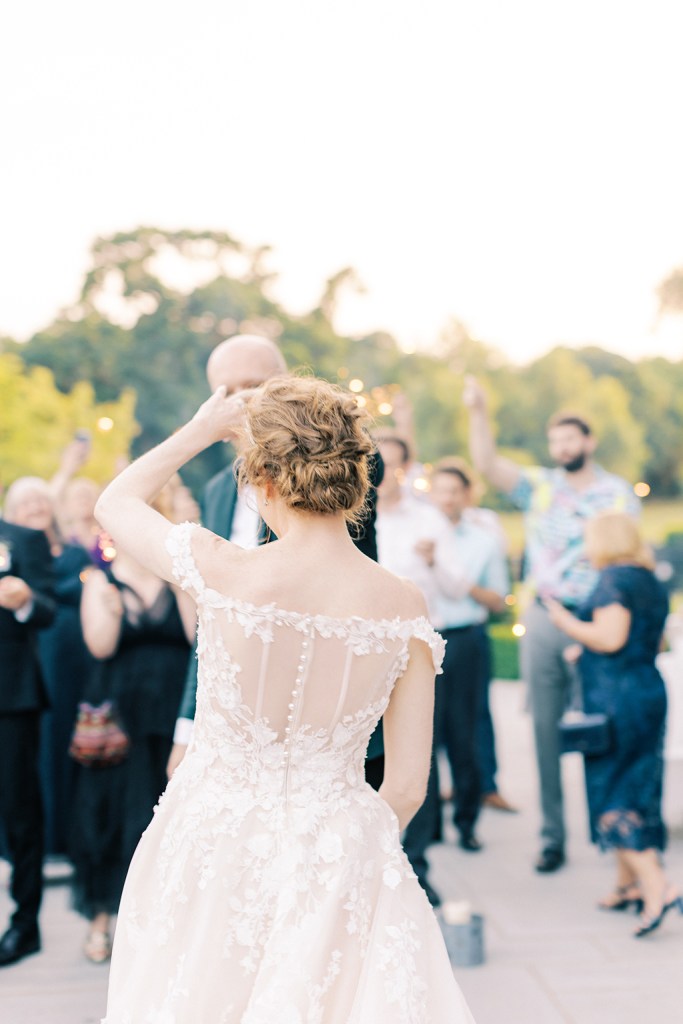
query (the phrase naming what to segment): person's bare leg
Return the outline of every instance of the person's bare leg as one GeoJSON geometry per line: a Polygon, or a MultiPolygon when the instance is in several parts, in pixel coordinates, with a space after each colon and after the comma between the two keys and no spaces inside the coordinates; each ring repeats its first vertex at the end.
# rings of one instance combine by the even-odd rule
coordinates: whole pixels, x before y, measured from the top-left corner
{"type": "Polygon", "coordinates": [[[93,963],[102,963],[108,960],[111,955],[111,939],[109,934],[110,916],[106,913],[99,913],[90,921],[90,928],[85,942],[84,949],[85,956],[93,963]]]}
{"type": "Polygon", "coordinates": [[[108,933],[110,921],[110,915],[106,913],[99,913],[91,920],[91,931],[96,931],[108,933]]]}
{"type": "Polygon", "coordinates": [[[617,876],[617,885],[621,888],[627,888],[638,884],[638,877],[636,873],[628,862],[628,860],[624,855],[625,851],[618,849],[616,850],[617,876]]]}
{"type": "Polygon", "coordinates": [[[642,851],[626,850],[622,851],[626,864],[638,878],[644,903],[642,916],[644,920],[654,920],[660,916],[664,906],[676,900],[680,895],[680,890],[668,880],[664,872],[659,859],[659,852],[653,848],[642,851]]]}
{"type": "Polygon", "coordinates": [[[616,862],[616,883],[614,891],[598,902],[598,906],[602,909],[624,909],[642,898],[638,881],[638,877],[624,856],[624,851],[616,848],[615,852],[616,862]]]}

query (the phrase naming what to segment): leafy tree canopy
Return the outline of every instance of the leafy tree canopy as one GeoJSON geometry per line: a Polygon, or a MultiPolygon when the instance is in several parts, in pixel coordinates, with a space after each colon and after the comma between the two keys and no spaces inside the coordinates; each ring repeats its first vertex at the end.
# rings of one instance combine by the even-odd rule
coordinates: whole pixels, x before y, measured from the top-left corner
{"type": "Polygon", "coordinates": [[[32,475],[50,478],[57,470],[62,452],[73,439],[77,431],[87,430],[92,439],[91,455],[87,468],[88,475],[100,482],[105,482],[114,474],[116,459],[126,455],[138,428],[134,416],[135,395],[127,388],[115,400],[97,403],[92,385],[86,381],[79,381],[66,393],[56,388],[52,372],[44,366],[36,366],[27,370],[17,355],[3,354],[0,358],[0,391],[3,397],[3,412],[0,430],[0,488],[4,488],[19,476],[32,475]]]}
{"type": "MultiPolygon", "coordinates": [[[[343,385],[360,381],[361,397],[380,422],[392,422],[391,409],[396,392],[403,391],[413,403],[420,458],[427,461],[467,449],[467,423],[460,399],[464,373],[478,374],[487,388],[501,446],[540,462],[546,461],[545,422],[559,408],[572,408],[591,418],[600,439],[599,458],[604,465],[632,480],[645,479],[659,495],[678,494],[683,482],[683,363],[651,358],[635,363],[594,346],[578,350],[559,347],[524,367],[509,364],[497,350],[473,338],[458,320],[448,325],[430,352],[405,353],[390,334],[378,332],[361,338],[343,337],[333,327],[340,291],[363,288],[352,268],[346,268],[326,281],[318,305],[304,316],[293,316],[269,296],[268,247],[249,248],[224,232],[168,231],[143,227],[96,240],[78,301],[25,344],[0,340],[0,352],[13,353],[29,368],[48,368],[52,376],[21,374],[18,362],[11,363],[25,386],[40,386],[71,401],[87,381],[93,410],[103,403],[125,402],[120,443],[133,441],[133,455],[145,450],[182,424],[206,396],[205,365],[210,352],[220,340],[238,331],[263,333],[278,342],[291,368],[303,367],[343,385]],[[136,397],[137,437],[132,424],[132,392],[136,397]]],[[[196,489],[226,462],[220,444],[188,466],[186,477],[196,489]]],[[[683,272],[675,271],[659,290],[662,312],[682,312],[683,272]]],[[[13,427],[12,460],[3,463],[3,477],[37,464],[13,427]]],[[[8,413],[23,422],[19,406],[12,406],[8,413]]]]}

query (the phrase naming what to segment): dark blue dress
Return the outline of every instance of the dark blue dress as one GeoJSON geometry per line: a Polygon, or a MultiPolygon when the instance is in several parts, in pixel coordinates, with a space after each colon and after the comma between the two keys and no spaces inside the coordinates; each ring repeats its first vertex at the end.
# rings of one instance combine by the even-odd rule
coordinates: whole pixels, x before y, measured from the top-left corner
{"type": "Polygon", "coordinates": [[[665,849],[666,833],[661,814],[664,732],[667,706],[665,686],[655,664],[668,609],[667,593],[650,570],[632,565],[614,565],[603,570],[594,591],[579,613],[582,619],[590,620],[595,609],[617,603],[631,611],[631,623],[628,638],[623,648],[610,655],[585,650],[579,662],[583,686],[585,712],[605,712],[611,718],[612,738],[611,750],[603,755],[585,758],[586,781],[592,840],[605,849],[665,849]]]}

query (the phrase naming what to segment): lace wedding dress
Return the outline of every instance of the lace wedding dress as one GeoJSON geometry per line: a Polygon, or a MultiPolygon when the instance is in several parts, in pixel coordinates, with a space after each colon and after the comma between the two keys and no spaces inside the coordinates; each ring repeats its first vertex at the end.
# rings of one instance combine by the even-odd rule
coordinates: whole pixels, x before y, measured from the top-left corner
{"type": "Polygon", "coordinates": [[[106,1024],[468,1024],[473,1019],[457,986],[435,916],[402,851],[395,813],[363,780],[364,753],[370,735],[408,661],[408,643],[414,636],[430,645],[438,669],[444,644],[425,619],[380,621],[303,614],[247,604],[207,588],[191,553],[192,523],[172,528],[168,542],[175,579],[197,600],[199,619],[199,684],[194,737],[133,857],[120,908],[112,960],[106,1024]]]}

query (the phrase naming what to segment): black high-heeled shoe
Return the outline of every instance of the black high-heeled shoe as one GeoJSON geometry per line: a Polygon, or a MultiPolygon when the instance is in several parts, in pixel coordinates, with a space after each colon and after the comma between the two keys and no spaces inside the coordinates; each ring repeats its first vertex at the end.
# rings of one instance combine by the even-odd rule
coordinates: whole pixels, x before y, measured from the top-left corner
{"type": "Polygon", "coordinates": [[[606,900],[598,901],[597,905],[598,909],[606,911],[624,911],[633,908],[636,913],[641,913],[644,905],[644,902],[641,895],[628,895],[638,891],[637,885],[633,884],[622,886],[617,886],[614,891],[606,900]]]}
{"type": "Polygon", "coordinates": [[[679,895],[667,903],[664,903],[658,916],[652,917],[645,915],[641,918],[642,922],[641,926],[633,932],[634,937],[638,938],[650,934],[660,926],[668,912],[676,907],[678,908],[681,914],[683,914],[683,896],[679,895]]]}

